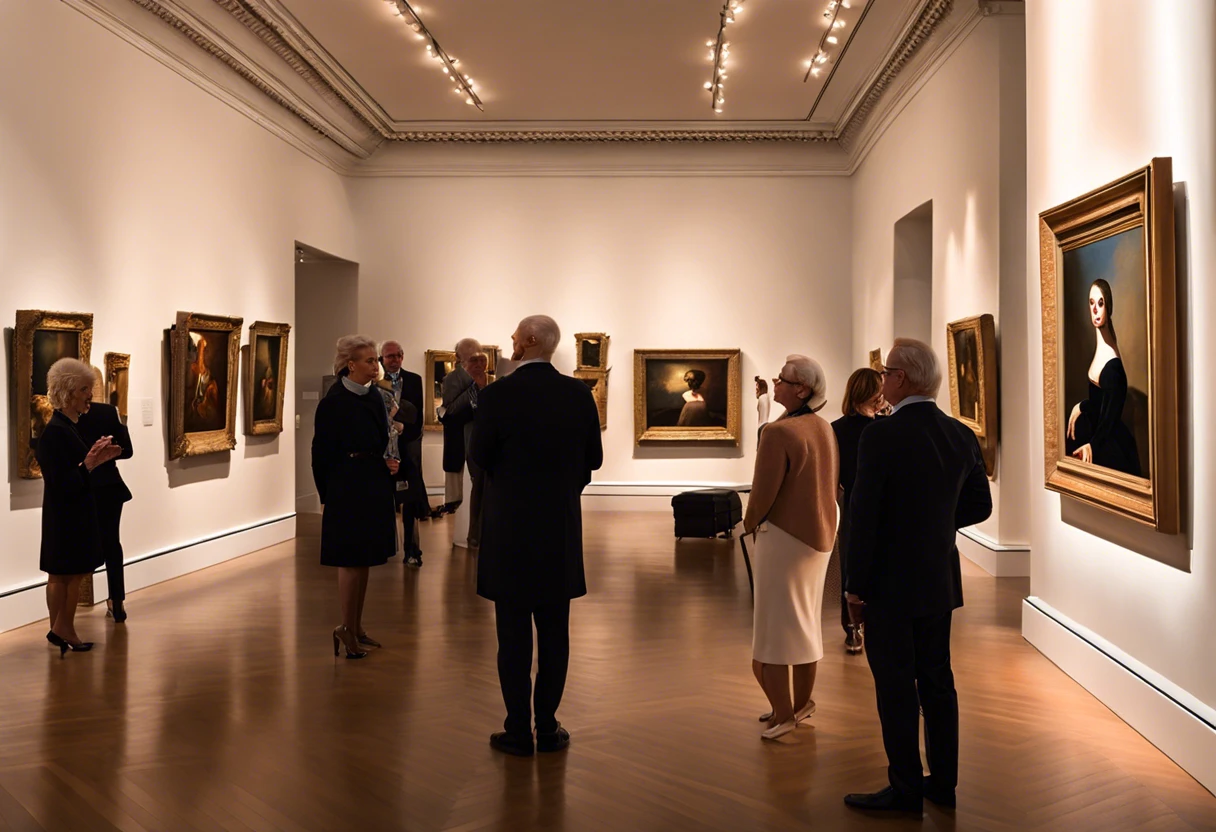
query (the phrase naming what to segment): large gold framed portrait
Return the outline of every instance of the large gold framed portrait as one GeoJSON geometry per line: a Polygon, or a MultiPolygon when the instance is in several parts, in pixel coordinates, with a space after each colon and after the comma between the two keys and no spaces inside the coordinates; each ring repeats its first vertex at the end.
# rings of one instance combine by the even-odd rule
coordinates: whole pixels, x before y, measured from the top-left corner
{"type": "Polygon", "coordinates": [[[739,444],[742,419],[742,388],[739,349],[713,350],[634,350],[634,403],[635,437],[637,442],[671,441],[739,444]]]}
{"type": "MultiPolygon", "coordinates": [[[[435,431],[442,430],[442,425],[437,411],[442,404],[442,383],[447,374],[455,370],[457,365],[454,350],[426,350],[423,379],[424,395],[424,430],[435,431]]],[[[487,375],[491,382],[495,379],[500,356],[500,347],[492,345],[482,345],[482,350],[487,356],[487,375]]]]}
{"type": "Polygon", "coordinates": [[[1044,370],[1045,486],[1050,489],[1173,535],[1180,530],[1179,415],[1172,169],[1170,158],[1154,158],[1149,166],[1043,213],[1039,216],[1044,370]]]}
{"type": "Polygon", "coordinates": [[[54,411],[47,395],[47,374],[50,367],[61,358],[69,357],[90,363],[93,328],[93,315],[88,313],[58,312],[38,310],[17,310],[14,337],[14,385],[15,413],[14,426],[18,476],[28,479],[37,479],[43,476],[35,457],[38,439],[54,411]]]}
{"type": "Polygon", "coordinates": [[[286,382],[288,370],[288,343],[291,326],[287,324],[257,321],[249,326],[249,352],[246,364],[245,393],[245,434],[250,435],[277,434],[283,432],[283,422],[286,382]]]}
{"type": "Polygon", "coordinates": [[[241,318],[178,311],[175,324],[170,333],[170,431],[169,454],[170,459],[227,451],[235,447],[236,398],[238,382],[241,318]]]}
{"type": "Polygon", "coordinates": [[[982,451],[987,474],[991,479],[995,476],[999,415],[995,329],[994,318],[990,313],[947,323],[948,372],[952,415],[971,429],[976,435],[982,451]]]}
{"type": "Polygon", "coordinates": [[[128,418],[130,354],[106,352],[104,356],[105,388],[105,401],[116,408],[120,419],[125,424],[128,418]]]}

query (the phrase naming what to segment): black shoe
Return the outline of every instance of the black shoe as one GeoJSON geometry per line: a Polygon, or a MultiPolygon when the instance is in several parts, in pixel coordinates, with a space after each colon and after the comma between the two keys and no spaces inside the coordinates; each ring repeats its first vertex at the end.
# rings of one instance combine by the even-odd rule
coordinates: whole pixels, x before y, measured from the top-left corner
{"type": "Polygon", "coordinates": [[[550,733],[543,733],[538,731],[536,735],[536,750],[539,752],[554,752],[566,749],[570,743],[570,733],[558,723],[556,730],[550,733]]]}
{"type": "Polygon", "coordinates": [[[410,555],[405,562],[407,566],[419,568],[422,566],[422,559],[420,555],[410,555]]]}
{"type": "Polygon", "coordinates": [[[861,628],[856,626],[849,626],[848,633],[845,644],[847,652],[851,654],[857,654],[862,652],[864,648],[864,637],[861,628]]]}
{"type": "Polygon", "coordinates": [[[127,614],[121,601],[116,603],[110,608],[107,609],[106,616],[112,618],[115,623],[123,623],[127,618],[127,614]]]}
{"type": "Polygon", "coordinates": [[[955,791],[935,788],[931,775],[923,777],[923,790],[924,798],[940,807],[947,808],[956,808],[956,798],[955,791]]]}
{"type": "MultiPolygon", "coordinates": [[[[74,652],[87,652],[92,650],[94,646],[94,642],[81,642],[78,644],[73,644],[65,640],[64,643],[67,647],[69,649],[74,652]]],[[[63,646],[61,644],[61,651],[63,650],[63,646]]]]}
{"type": "Polygon", "coordinates": [[[57,635],[52,631],[48,631],[46,638],[49,643],[57,647],[64,643],[63,639],[57,635]]]}
{"type": "Polygon", "coordinates": [[[922,797],[900,794],[893,787],[889,786],[877,793],[861,793],[847,794],[844,798],[845,804],[853,808],[875,811],[889,811],[906,812],[920,814],[924,811],[922,797]]]}
{"type": "Polygon", "coordinates": [[[499,751],[513,756],[528,757],[534,754],[534,743],[531,735],[521,736],[514,735],[504,731],[492,734],[490,738],[491,747],[499,751]]]}

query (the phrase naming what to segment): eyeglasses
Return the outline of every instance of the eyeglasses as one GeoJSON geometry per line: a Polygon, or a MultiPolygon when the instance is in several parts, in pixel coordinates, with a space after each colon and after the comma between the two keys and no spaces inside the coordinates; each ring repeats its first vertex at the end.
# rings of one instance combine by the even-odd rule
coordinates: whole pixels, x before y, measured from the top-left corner
{"type": "Polygon", "coordinates": [[[880,373],[881,375],[886,376],[891,374],[895,372],[906,372],[903,368],[893,367],[885,367],[880,373]]]}
{"type": "Polygon", "coordinates": [[[395,352],[393,353],[386,353],[381,357],[386,358],[404,358],[404,352],[395,352]]]}
{"type": "Polygon", "coordinates": [[[779,375],[773,379],[774,384],[780,382],[791,385],[797,385],[801,383],[796,380],[787,379],[779,375]]]}

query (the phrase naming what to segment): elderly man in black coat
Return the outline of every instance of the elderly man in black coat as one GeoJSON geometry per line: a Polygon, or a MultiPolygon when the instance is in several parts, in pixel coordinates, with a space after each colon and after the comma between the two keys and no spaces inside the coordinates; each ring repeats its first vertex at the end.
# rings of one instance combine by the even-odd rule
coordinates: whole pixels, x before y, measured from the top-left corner
{"type": "Polygon", "coordinates": [[[599,418],[592,394],[583,382],[560,374],[550,363],[561,337],[556,323],[548,316],[532,316],[522,320],[512,338],[517,370],[481,391],[471,446],[471,459],[486,472],[477,594],[495,602],[499,677],[507,712],[503,731],[491,735],[492,747],[517,756],[564,749],[569,743],[569,734],[556,719],[568,668],[570,599],[586,595],[582,548],[581,493],[603,461],[599,418]],[[537,631],[538,670],[534,697],[530,704],[533,620],[537,631]],[[535,711],[535,745],[531,725],[532,705],[535,711]]]}
{"type": "Polygon", "coordinates": [[[865,427],[859,444],[856,479],[850,502],[852,534],[844,581],[852,614],[858,622],[864,616],[868,660],[873,674],[884,745],[887,754],[889,786],[879,792],[846,795],[845,803],[857,809],[921,812],[924,798],[943,806],[954,806],[958,771],[958,704],[950,660],[950,630],[953,610],[963,605],[959,555],[955,544],[956,530],[985,520],[991,513],[993,503],[978,441],[969,427],[939,411],[934,401],[942,376],[932,348],[918,340],[899,338],[889,354],[883,373],[883,394],[895,409],[891,416],[865,427]],[[922,709],[929,776],[924,778],[919,749],[920,716],[922,709]]]}
{"type": "MultiPolygon", "coordinates": [[[[122,478],[114,459],[97,466],[92,473],[90,480],[97,508],[97,514],[105,560],[108,590],[107,613],[116,623],[123,623],[127,618],[125,607],[124,555],[120,535],[121,517],[124,504],[132,499],[132,495],[122,478]]],[[[110,436],[113,444],[122,449],[116,459],[129,459],[134,455],[128,427],[123,423],[115,406],[107,403],[94,401],[78,419],[77,429],[86,445],[91,446],[103,437],[110,436]]]]}

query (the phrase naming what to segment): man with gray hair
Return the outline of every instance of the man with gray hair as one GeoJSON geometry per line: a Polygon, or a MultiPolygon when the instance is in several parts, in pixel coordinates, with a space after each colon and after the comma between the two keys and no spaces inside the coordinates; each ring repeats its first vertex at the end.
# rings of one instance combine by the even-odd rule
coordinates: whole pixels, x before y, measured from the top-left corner
{"type": "Polygon", "coordinates": [[[520,756],[563,750],[569,743],[569,734],[556,719],[568,669],[570,600],[587,594],[582,551],[581,494],[603,459],[598,412],[590,390],[580,381],[560,374],[550,362],[561,337],[556,323],[548,316],[531,316],[522,320],[512,338],[517,369],[481,393],[469,458],[485,471],[485,503],[476,592],[494,602],[499,649],[497,665],[507,715],[503,731],[491,734],[490,745],[501,752],[520,756]],[[533,622],[537,633],[537,672],[534,697],[532,693],[533,622]],[[535,717],[535,742],[532,729],[533,709],[535,717]]]}
{"type": "Polygon", "coordinates": [[[939,410],[934,401],[941,383],[941,372],[932,348],[920,341],[898,337],[882,371],[884,398],[895,407],[893,414],[866,427],[861,433],[855,481],[850,502],[851,538],[844,583],[854,624],[865,623],[868,660],[873,674],[884,745],[888,760],[888,787],[877,792],[845,795],[845,803],[854,808],[921,813],[924,799],[948,807],[954,806],[958,772],[958,704],[950,662],[951,611],[962,606],[961,568],[955,542],[957,530],[985,520],[992,512],[992,500],[978,440],[969,428],[939,410]],[[923,710],[928,777],[924,776],[919,749],[920,715],[923,710]]]}
{"type": "MultiPolygon", "coordinates": [[[[456,367],[444,377],[442,384],[442,413],[440,417],[444,427],[443,469],[445,473],[445,502],[440,512],[454,512],[463,500],[463,474],[467,457],[467,448],[478,403],[479,392],[488,385],[487,364],[480,342],[473,338],[462,338],[454,347],[456,367]]],[[[469,468],[475,494],[470,495],[469,547],[475,547],[480,516],[480,498],[479,479],[473,467],[469,468]]]]}

